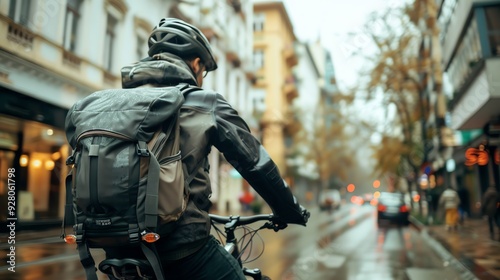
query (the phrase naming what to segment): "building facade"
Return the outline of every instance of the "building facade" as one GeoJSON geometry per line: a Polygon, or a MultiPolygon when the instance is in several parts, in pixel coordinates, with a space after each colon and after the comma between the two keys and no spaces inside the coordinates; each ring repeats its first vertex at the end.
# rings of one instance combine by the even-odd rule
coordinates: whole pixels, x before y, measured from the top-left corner
{"type": "Polygon", "coordinates": [[[339,143],[335,138],[325,133],[337,120],[333,110],[338,110],[339,103],[334,101],[334,96],[338,92],[332,58],[329,51],[319,41],[304,43],[297,42],[296,48],[298,63],[294,70],[297,81],[298,96],[293,101],[293,110],[298,116],[301,128],[295,139],[294,148],[289,151],[289,167],[293,168],[297,188],[296,192],[299,199],[306,199],[305,203],[316,201],[323,186],[333,186],[335,173],[331,172],[327,178],[321,178],[319,154],[326,151],[316,149],[320,146],[326,149],[339,143]]]}
{"type": "MultiPolygon", "coordinates": [[[[452,153],[456,168],[455,173],[457,185],[467,187],[470,191],[471,204],[476,205],[480,200],[482,194],[488,186],[493,185],[500,188],[499,165],[499,154],[500,134],[499,130],[500,118],[500,86],[498,73],[500,73],[500,38],[498,34],[500,30],[500,1],[489,0],[485,1],[472,0],[472,1],[442,0],[437,2],[440,8],[438,18],[441,27],[440,40],[442,48],[442,56],[443,68],[449,85],[447,90],[448,94],[449,123],[452,129],[457,131],[459,142],[452,153]]],[[[478,207],[472,207],[471,212],[480,215],[478,207]]]]}
{"type": "MultiPolygon", "coordinates": [[[[205,85],[222,93],[247,120],[252,114],[250,92],[252,77],[248,66],[252,53],[252,3],[248,1],[196,1],[195,5],[185,5],[175,1],[148,1],[148,6],[139,1],[127,0],[55,0],[41,1],[19,0],[0,0],[0,98],[0,206],[7,210],[7,169],[13,167],[16,171],[16,187],[17,213],[20,227],[37,224],[58,223],[63,216],[65,188],[64,179],[68,171],[65,162],[69,150],[64,132],[65,115],[72,104],[96,90],[121,87],[120,68],[147,56],[147,39],[150,32],[159,20],[168,15],[180,17],[196,25],[200,25],[214,47],[220,69],[206,77],[205,85]],[[217,30],[211,21],[215,20],[221,29],[217,30]],[[217,8],[210,11],[214,4],[217,8]]],[[[219,153],[213,152],[211,156],[211,174],[214,187],[214,200],[220,192],[219,179],[219,153]]],[[[2,211],[0,221],[5,221],[6,213],[2,211]]]]}
{"type": "Polygon", "coordinates": [[[311,53],[311,46],[307,43],[296,43],[296,49],[299,62],[295,68],[297,79],[298,96],[293,101],[293,109],[299,116],[299,121],[302,129],[298,133],[292,146],[292,149],[288,150],[289,156],[287,163],[289,169],[293,174],[296,187],[294,193],[301,200],[306,200],[300,202],[305,204],[314,201],[313,193],[316,193],[319,176],[318,166],[313,150],[316,131],[319,125],[316,113],[320,104],[320,95],[321,89],[319,85],[320,75],[319,68],[311,53]]]}
{"type": "Polygon", "coordinates": [[[254,45],[254,55],[256,71],[256,82],[254,88],[254,96],[262,98],[264,95],[265,109],[261,119],[262,135],[262,141],[281,172],[291,184],[291,178],[286,162],[286,149],[291,146],[293,136],[297,129],[298,120],[291,104],[298,95],[296,79],[293,73],[294,66],[298,64],[298,59],[295,46],[297,40],[294,33],[292,24],[282,1],[266,1],[254,0],[254,19],[253,23],[254,45]]]}

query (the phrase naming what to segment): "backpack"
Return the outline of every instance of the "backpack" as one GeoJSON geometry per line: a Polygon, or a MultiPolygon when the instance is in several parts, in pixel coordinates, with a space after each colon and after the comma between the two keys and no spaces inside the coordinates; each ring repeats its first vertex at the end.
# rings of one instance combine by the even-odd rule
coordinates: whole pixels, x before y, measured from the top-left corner
{"type": "Polygon", "coordinates": [[[88,248],[100,248],[120,246],[140,246],[151,264],[158,279],[163,279],[163,275],[154,243],[158,239],[167,237],[186,208],[189,195],[189,184],[195,175],[188,176],[181,162],[179,116],[180,108],[184,101],[184,95],[196,88],[183,84],[175,87],[116,89],[97,91],[74,104],[67,114],[65,127],[68,141],[73,150],[65,164],[73,166],[66,179],[66,205],[62,236],[67,243],[76,243],[81,262],[85,269],[88,279],[97,279],[95,264],[88,248]],[[65,235],[65,222],[71,212],[74,218],[73,235],[65,235]]]}

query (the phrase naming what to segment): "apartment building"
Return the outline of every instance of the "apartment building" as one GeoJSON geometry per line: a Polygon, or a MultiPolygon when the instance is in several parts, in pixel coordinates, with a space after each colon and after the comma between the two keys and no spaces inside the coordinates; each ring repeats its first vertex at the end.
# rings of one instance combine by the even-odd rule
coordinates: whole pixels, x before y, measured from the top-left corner
{"type": "Polygon", "coordinates": [[[441,0],[436,2],[440,8],[438,16],[438,20],[441,27],[440,40],[442,48],[442,63],[448,83],[448,95],[449,123],[452,129],[458,131],[460,141],[459,146],[454,149],[453,158],[457,164],[455,172],[457,184],[474,190],[471,194],[474,203],[480,201],[481,195],[488,186],[493,184],[500,188],[499,165],[499,152],[500,136],[499,132],[500,116],[500,80],[498,74],[500,70],[500,31],[500,0],[473,0],[469,1],[447,0],[441,0]]]}
{"type": "Polygon", "coordinates": [[[286,162],[286,150],[291,144],[293,135],[297,130],[298,121],[292,106],[292,102],[298,95],[297,83],[293,71],[294,66],[298,65],[298,58],[295,46],[297,40],[294,33],[292,24],[282,1],[269,1],[255,0],[253,9],[254,15],[253,27],[254,41],[254,64],[257,69],[256,74],[256,81],[253,95],[258,98],[264,99],[265,109],[261,117],[262,137],[262,142],[282,173],[290,182],[291,178],[286,162]]]}
{"type": "MultiPolygon", "coordinates": [[[[334,95],[338,92],[332,58],[329,51],[323,46],[320,40],[319,41],[306,43],[297,42],[295,46],[298,59],[298,63],[294,70],[297,81],[298,96],[292,102],[293,106],[292,109],[297,114],[301,129],[291,151],[289,149],[289,158],[287,162],[289,167],[294,169],[295,181],[297,186],[295,193],[299,199],[313,200],[318,195],[322,185],[319,168],[316,155],[317,150],[313,150],[317,145],[318,130],[324,130],[331,126],[333,122],[337,121],[332,113],[331,109],[338,109],[338,103],[333,101],[334,95]]],[[[324,178],[327,186],[334,181],[334,174],[332,173],[330,178],[324,178]]],[[[328,145],[335,145],[335,139],[324,139],[324,143],[328,145]]]]}
{"type": "MultiPolygon", "coordinates": [[[[217,72],[208,74],[205,85],[222,93],[244,117],[252,116],[249,91],[253,77],[247,63],[251,61],[252,47],[251,17],[253,8],[250,1],[200,0],[189,6],[175,1],[148,1],[146,6],[143,1],[123,0],[53,0],[41,1],[19,0],[0,0],[0,98],[0,207],[7,208],[7,167],[16,168],[17,212],[20,227],[37,224],[58,223],[63,215],[65,199],[64,180],[67,170],[65,162],[69,150],[63,130],[66,112],[74,102],[97,90],[121,86],[120,68],[147,56],[147,37],[158,21],[167,15],[180,17],[196,25],[200,25],[213,44],[219,66],[217,72]]],[[[219,189],[219,153],[212,153],[211,170],[215,198],[219,189]]],[[[5,221],[5,212],[0,212],[1,221],[5,221]]]]}
{"type": "Polygon", "coordinates": [[[321,89],[319,85],[320,75],[320,68],[312,55],[310,43],[297,43],[296,48],[298,59],[298,64],[295,69],[295,73],[297,77],[297,88],[299,93],[297,97],[292,103],[292,109],[299,115],[298,120],[302,128],[298,134],[296,140],[288,151],[289,154],[287,162],[289,169],[293,170],[295,183],[297,187],[294,191],[295,195],[300,198],[305,198],[307,192],[314,192],[318,183],[319,175],[318,166],[314,157],[313,145],[315,132],[319,125],[316,113],[320,105],[320,95],[321,89]]]}

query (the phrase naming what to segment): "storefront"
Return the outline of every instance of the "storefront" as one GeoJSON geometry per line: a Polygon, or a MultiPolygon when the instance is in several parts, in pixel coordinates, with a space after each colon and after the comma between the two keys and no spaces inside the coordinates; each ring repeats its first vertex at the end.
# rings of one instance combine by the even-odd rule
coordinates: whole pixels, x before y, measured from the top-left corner
{"type": "Polygon", "coordinates": [[[484,193],[489,186],[494,186],[499,187],[500,160],[499,147],[499,139],[497,134],[486,131],[486,129],[477,129],[475,130],[461,131],[461,146],[454,148],[453,158],[456,164],[456,169],[453,174],[455,178],[458,189],[463,189],[466,193],[469,210],[469,214],[474,217],[481,217],[481,201],[484,193]]]}
{"type": "MultiPolygon", "coordinates": [[[[65,159],[68,154],[68,147],[64,132],[64,123],[67,110],[22,94],[4,87],[0,87],[0,210],[0,221],[5,222],[7,217],[8,185],[9,170],[14,170],[15,180],[10,182],[10,187],[15,186],[16,202],[15,206],[18,228],[22,229],[56,224],[60,223],[63,214],[64,204],[64,181],[67,170],[65,159]]],[[[2,230],[7,229],[3,225],[2,230]]]]}

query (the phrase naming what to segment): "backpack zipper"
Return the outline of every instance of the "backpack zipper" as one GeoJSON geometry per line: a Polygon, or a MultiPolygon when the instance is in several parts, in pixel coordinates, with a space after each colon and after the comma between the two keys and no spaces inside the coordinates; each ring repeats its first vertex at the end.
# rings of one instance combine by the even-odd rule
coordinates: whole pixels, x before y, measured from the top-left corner
{"type": "Polygon", "coordinates": [[[172,156],[168,157],[165,158],[159,161],[159,164],[164,165],[165,165],[172,162],[179,160],[181,160],[181,151],[178,152],[178,153],[172,156]]]}
{"type": "MultiPolygon", "coordinates": [[[[121,139],[127,141],[135,141],[135,140],[125,135],[119,133],[103,130],[94,130],[90,131],[87,131],[81,134],[77,137],[76,141],[77,145],[83,138],[93,136],[109,136],[121,139]]],[[[68,157],[66,161],[66,165],[71,165],[75,163],[76,152],[77,153],[79,149],[78,145],[73,151],[71,155],[68,157]]]]}
{"type": "Polygon", "coordinates": [[[162,132],[161,131],[158,135],[157,139],[155,143],[151,149],[151,152],[156,156],[158,156],[159,148],[164,146],[165,142],[166,142],[167,138],[166,134],[162,132]]]}

